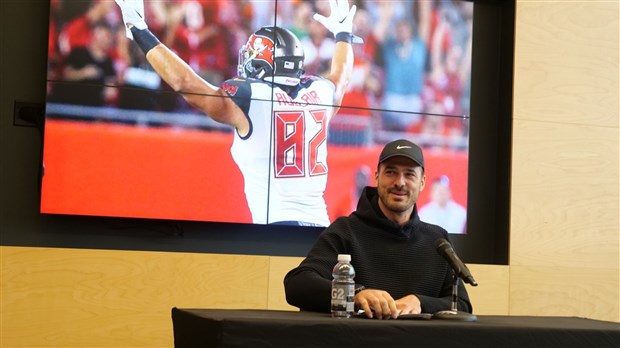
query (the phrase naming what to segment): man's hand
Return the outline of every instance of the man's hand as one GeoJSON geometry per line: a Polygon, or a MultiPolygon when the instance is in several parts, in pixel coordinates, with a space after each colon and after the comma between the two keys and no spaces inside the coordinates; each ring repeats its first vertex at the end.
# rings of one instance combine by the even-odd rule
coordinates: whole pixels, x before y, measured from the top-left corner
{"type": "Polygon", "coordinates": [[[382,290],[370,289],[366,289],[357,293],[354,298],[355,304],[357,307],[362,309],[369,318],[377,317],[375,318],[382,319],[397,318],[401,311],[397,308],[396,303],[390,294],[382,290]]]}
{"type": "Polygon", "coordinates": [[[417,314],[421,313],[421,304],[417,296],[413,295],[409,295],[397,300],[396,301],[396,306],[399,311],[399,315],[406,314],[417,314]]]}
{"type": "Polygon", "coordinates": [[[356,4],[349,8],[348,0],[329,0],[331,16],[327,17],[317,13],[314,14],[313,18],[319,22],[335,35],[342,32],[348,33],[352,34],[352,23],[356,10],[356,4]]]}
{"type": "Polygon", "coordinates": [[[123,20],[125,24],[126,31],[126,35],[128,38],[133,40],[133,36],[130,30],[131,26],[134,26],[138,29],[147,29],[147,25],[145,21],[144,12],[144,5],[143,0],[115,0],[115,1],[121,9],[123,20]]]}

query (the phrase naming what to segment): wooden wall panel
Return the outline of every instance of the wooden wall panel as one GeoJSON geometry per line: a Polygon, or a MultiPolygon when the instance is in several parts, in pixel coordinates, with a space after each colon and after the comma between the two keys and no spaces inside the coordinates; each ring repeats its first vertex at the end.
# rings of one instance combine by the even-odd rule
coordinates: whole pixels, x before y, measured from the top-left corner
{"type": "Polygon", "coordinates": [[[465,284],[474,309],[474,313],[478,315],[509,315],[509,267],[497,265],[482,265],[472,264],[467,266],[479,285],[475,287],[465,284]]]}
{"type": "Polygon", "coordinates": [[[619,1],[602,1],[592,0],[570,1],[553,1],[517,0],[515,36],[514,118],[566,124],[572,123],[594,125],[618,128],[619,123],[618,112],[619,101],[618,97],[619,25],[619,1]]]}
{"type": "Polygon", "coordinates": [[[617,129],[574,124],[564,124],[519,120],[515,122],[514,142],[518,144],[513,151],[514,168],[512,182],[511,265],[561,265],[567,267],[619,268],[618,250],[620,241],[619,226],[619,192],[618,179],[620,175],[618,161],[620,154],[617,129]]]}
{"type": "Polygon", "coordinates": [[[510,315],[573,316],[612,321],[618,321],[618,316],[620,309],[618,290],[620,286],[617,269],[586,268],[536,265],[537,266],[511,266],[510,309],[510,315]]]}
{"type": "Polygon", "coordinates": [[[286,273],[298,265],[303,259],[303,257],[270,257],[269,296],[268,305],[268,309],[279,310],[292,310],[296,311],[299,309],[290,305],[286,302],[283,280],[286,273]]]}
{"type": "Polygon", "coordinates": [[[510,259],[510,314],[527,315],[557,315],[580,316],[605,320],[620,321],[620,268],[619,115],[619,1],[588,1],[554,2],[517,0],[515,60],[510,259]]]}
{"type": "Polygon", "coordinates": [[[267,308],[267,295],[269,258],[264,256],[247,256],[98,250],[1,247],[2,269],[2,327],[2,347],[171,347],[173,343],[171,315],[171,307],[200,308],[267,308]]]}

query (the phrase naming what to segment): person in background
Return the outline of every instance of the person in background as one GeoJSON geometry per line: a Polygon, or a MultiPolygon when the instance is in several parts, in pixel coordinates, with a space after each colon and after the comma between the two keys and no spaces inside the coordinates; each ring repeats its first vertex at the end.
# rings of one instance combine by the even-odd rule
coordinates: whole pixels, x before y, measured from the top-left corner
{"type": "Polygon", "coordinates": [[[374,31],[374,35],[381,47],[385,80],[382,106],[384,110],[381,117],[382,127],[387,130],[410,131],[419,125],[421,118],[420,114],[423,110],[422,96],[424,84],[425,69],[427,62],[427,43],[424,36],[418,34],[424,26],[417,26],[408,18],[393,18],[394,6],[392,2],[383,2],[380,7],[379,19],[374,31]]]}
{"type": "Polygon", "coordinates": [[[77,103],[90,106],[103,106],[109,104],[116,96],[116,89],[111,87],[116,84],[117,76],[112,55],[112,49],[114,45],[114,34],[109,24],[104,21],[99,21],[92,24],[91,29],[91,39],[86,46],[77,46],[71,49],[70,53],[64,58],[60,81],[54,84],[51,90],[50,101],[61,103],[77,103]]]}
{"type": "Polygon", "coordinates": [[[433,180],[431,185],[430,202],[420,208],[419,215],[421,220],[429,223],[441,226],[450,233],[459,234],[465,233],[466,221],[467,214],[465,208],[453,200],[450,185],[450,180],[448,176],[443,175],[433,180]]]}
{"type": "Polygon", "coordinates": [[[441,226],[449,233],[465,233],[465,225],[467,222],[467,210],[461,205],[456,202],[452,199],[452,192],[450,189],[450,179],[445,174],[435,179],[431,184],[431,201],[420,208],[420,218],[422,221],[441,226]]]}
{"type": "MultiPolygon", "coordinates": [[[[332,269],[336,262],[338,254],[350,254],[352,264],[356,271],[356,289],[354,300],[356,307],[363,310],[369,318],[395,318],[404,314],[431,313],[451,309],[453,284],[453,273],[451,267],[436,250],[435,243],[440,237],[449,240],[447,231],[440,227],[420,221],[415,203],[425,186],[424,161],[422,150],[415,144],[407,140],[397,140],[386,144],[380,155],[375,175],[376,187],[366,187],[362,193],[356,210],[348,216],[339,218],[325,229],[300,265],[287,273],[284,280],[286,298],[288,303],[303,310],[321,312],[330,312],[332,269]]],[[[465,287],[459,282],[457,306],[460,311],[472,312],[472,306],[465,287]]]]}

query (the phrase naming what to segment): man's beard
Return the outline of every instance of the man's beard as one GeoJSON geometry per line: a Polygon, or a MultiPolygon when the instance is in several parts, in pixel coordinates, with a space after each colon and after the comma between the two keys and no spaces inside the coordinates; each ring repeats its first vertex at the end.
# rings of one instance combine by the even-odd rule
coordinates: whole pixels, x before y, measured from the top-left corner
{"type": "Polygon", "coordinates": [[[382,201],[383,205],[391,211],[396,213],[400,213],[405,212],[413,206],[413,202],[410,205],[408,201],[407,204],[403,205],[398,203],[394,203],[390,202],[389,198],[390,192],[389,190],[386,190],[386,194],[382,195],[379,196],[380,200],[382,201]]]}

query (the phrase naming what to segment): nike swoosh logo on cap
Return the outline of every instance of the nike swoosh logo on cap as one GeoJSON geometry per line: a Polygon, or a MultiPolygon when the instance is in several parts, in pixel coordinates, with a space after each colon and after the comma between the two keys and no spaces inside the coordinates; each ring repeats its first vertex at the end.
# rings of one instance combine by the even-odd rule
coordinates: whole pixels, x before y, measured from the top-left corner
{"type": "Polygon", "coordinates": [[[395,148],[398,150],[408,148],[412,148],[409,146],[403,146],[399,145],[395,148]]]}

